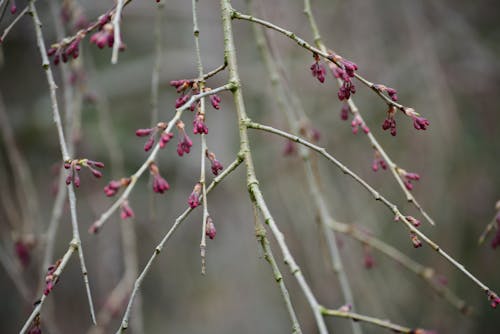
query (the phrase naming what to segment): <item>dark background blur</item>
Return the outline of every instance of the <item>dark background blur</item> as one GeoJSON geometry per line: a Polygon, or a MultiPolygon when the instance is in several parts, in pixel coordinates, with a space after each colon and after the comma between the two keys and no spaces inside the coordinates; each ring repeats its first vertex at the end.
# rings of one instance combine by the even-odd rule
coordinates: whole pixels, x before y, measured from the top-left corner
{"type": "MultiPolygon", "coordinates": [[[[498,1],[371,1],[361,0],[343,1],[319,0],[312,3],[326,45],[359,65],[362,76],[398,89],[400,102],[413,107],[432,122],[428,131],[414,131],[410,120],[398,115],[398,135],[394,138],[379,128],[385,116],[385,104],[359,83],[355,100],[376,137],[400,166],[423,176],[412,191],[435,220],[438,226],[421,225],[425,232],[493,289],[500,289],[499,250],[477,245],[477,238],[495,213],[494,204],[500,197],[500,139],[498,135],[500,95],[498,1]]],[[[268,265],[263,259],[254,235],[252,211],[245,186],[244,173],[240,168],[209,196],[209,210],[217,228],[217,239],[208,242],[207,276],[201,277],[199,251],[201,210],[196,210],[177,231],[143,283],[142,296],[144,333],[289,333],[290,322],[268,265]]],[[[350,179],[322,160],[325,195],[333,216],[340,221],[355,222],[422,263],[433,267],[448,279],[448,286],[477,310],[477,318],[466,318],[435,294],[423,281],[374,251],[376,266],[369,271],[363,267],[363,249],[359,243],[340,235],[343,256],[359,312],[410,326],[436,329],[441,333],[500,333],[500,318],[480,289],[426,246],[415,251],[404,228],[392,222],[391,214],[350,179]]],[[[43,252],[43,239],[54,199],[50,190],[55,178],[50,169],[61,157],[51,113],[48,90],[34,37],[33,25],[28,15],[15,27],[0,48],[0,89],[16,140],[34,178],[40,210],[33,232],[37,238],[30,265],[21,275],[33,293],[40,281],[40,259],[43,252]]],[[[100,94],[109,100],[113,128],[124,157],[125,176],[132,174],[145,159],[144,140],[135,137],[134,131],[151,123],[150,98],[154,48],[155,1],[135,1],[124,9],[122,29],[127,48],[115,66],[110,65],[111,50],[88,46],[88,39],[81,44],[88,85],[85,94],[100,94]]],[[[338,283],[327,263],[299,157],[283,157],[284,140],[251,131],[251,143],[263,191],[293,253],[321,304],[334,308],[343,305],[338,283]]],[[[349,124],[339,119],[341,104],[336,97],[336,85],[330,75],[322,86],[310,74],[311,55],[285,38],[272,32],[269,36],[280,53],[293,86],[315,126],[322,132],[321,145],[408,212],[416,215],[389,172],[371,172],[372,150],[363,134],[352,135],[349,124]]],[[[101,190],[111,178],[110,157],[103,142],[96,105],[85,101],[81,111],[81,139],[74,155],[105,162],[104,178],[95,180],[82,170],[82,185],[77,191],[79,222],[95,303],[98,310],[124,271],[117,212],[97,236],[85,232],[91,224],[112,202],[101,190]]],[[[199,176],[199,136],[193,136],[193,153],[179,159],[173,145],[159,155],[160,170],[172,187],[166,195],[152,194],[147,175],[142,178],[129,200],[136,213],[135,224],[139,247],[139,269],[143,267],[158,242],[186,206],[186,199],[199,176]]],[[[196,72],[190,1],[175,0],[165,4],[162,66],[159,103],[161,121],[170,119],[176,93],[168,84],[169,80],[196,77],[196,72]]],[[[270,97],[269,79],[255,46],[250,22],[233,22],[244,93],[250,118],[286,129],[286,123],[270,97]]],[[[86,333],[91,324],[78,262],[74,256],[47,302],[47,310],[54,308],[56,326],[61,333],[86,333]]],[[[231,94],[223,93],[221,111],[208,110],[208,143],[225,167],[233,160],[239,146],[231,94]]],[[[224,59],[218,0],[199,3],[202,57],[207,70],[217,67],[224,59]]],[[[19,330],[33,308],[23,300],[3,267],[0,271],[0,333],[13,333],[19,330]]],[[[313,42],[301,1],[261,1],[261,15],[313,42]]],[[[285,266],[281,266],[305,334],[316,331],[312,315],[299,288],[285,266]]],[[[10,221],[4,205],[0,209],[1,252],[13,259],[13,237],[20,222],[10,221]]],[[[2,196],[11,196],[15,212],[24,210],[13,195],[12,171],[2,142],[0,154],[2,196]]],[[[63,256],[72,233],[67,207],[58,234],[55,257],[63,256]]],[[[56,40],[51,14],[45,2],[38,3],[48,46],[56,40]]],[[[80,2],[91,21],[112,6],[113,1],[80,2]]],[[[351,330],[347,320],[327,319],[332,331],[345,334],[351,330]]],[[[105,332],[115,332],[124,310],[120,310],[105,332]]],[[[227,72],[209,80],[211,88],[225,83],[227,72]]],[[[363,324],[365,333],[382,333],[386,330],[363,324]]],[[[245,1],[234,1],[234,7],[246,12],[245,1]]],[[[12,18],[8,12],[0,26],[2,31],[12,18]]],[[[55,68],[57,82],[61,85],[60,68],[55,68]]],[[[282,265],[280,250],[274,246],[275,254],[282,265]]],[[[190,130],[191,115],[183,117],[190,130]]]]}

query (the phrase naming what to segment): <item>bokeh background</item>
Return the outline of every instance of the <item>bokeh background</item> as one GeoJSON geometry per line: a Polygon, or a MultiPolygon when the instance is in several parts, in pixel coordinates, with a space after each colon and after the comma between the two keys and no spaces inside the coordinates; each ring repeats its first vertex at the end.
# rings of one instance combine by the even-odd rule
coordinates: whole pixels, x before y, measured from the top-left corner
{"type": "MultiPolygon", "coordinates": [[[[385,116],[385,103],[359,83],[355,99],[372,131],[400,167],[422,174],[413,192],[437,223],[434,228],[425,223],[420,228],[492,288],[500,290],[499,251],[476,243],[481,232],[495,215],[495,203],[500,197],[499,76],[499,46],[498,3],[494,1],[418,1],[314,0],[313,9],[326,45],[357,63],[363,76],[398,89],[400,101],[413,107],[431,121],[428,131],[414,131],[410,120],[398,115],[398,135],[394,138],[379,128],[385,116]]],[[[116,213],[97,236],[85,232],[97,217],[113,203],[101,190],[110,179],[133,174],[148,155],[143,151],[144,140],[133,135],[136,129],[151,125],[151,75],[154,63],[156,2],[136,0],[124,9],[122,29],[127,48],[115,66],[110,64],[111,49],[100,50],[83,40],[80,64],[85,79],[71,100],[78,105],[82,98],[75,156],[105,162],[104,178],[97,180],[82,170],[82,186],[77,190],[79,222],[96,309],[102,309],[108,296],[125,272],[120,224],[131,224],[137,236],[138,266],[142,269],[154,248],[186,206],[187,198],[199,176],[199,137],[193,136],[193,152],[179,159],[173,144],[159,155],[158,166],[172,187],[165,195],[153,194],[147,174],[142,178],[129,199],[137,218],[123,223],[116,213]],[[105,136],[115,138],[118,144],[110,154],[105,136]],[[112,165],[122,158],[123,166],[112,165]]],[[[245,173],[241,167],[209,195],[209,210],[218,230],[216,239],[208,242],[207,276],[200,276],[199,242],[202,210],[196,210],[174,234],[144,282],[141,301],[142,325],[134,312],[130,332],[161,333],[290,333],[290,324],[277,286],[256,242],[252,211],[245,185],[245,173]]],[[[8,126],[34,180],[35,192],[28,195],[39,204],[35,221],[25,222],[26,202],[16,196],[15,167],[11,164],[4,135],[0,147],[1,194],[0,223],[2,257],[15,274],[0,268],[0,333],[15,333],[21,328],[40,292],[45,235],[54,200],[53,189],[60,152],[51,113],[48,89],[36,46],[32,20],[27,16],[18,23],[0,48],[0,90],[8,121],[2,120],[2,133],[8,126]],[[14,254],[15,239],[32,235],[36,239],[29,266],[23,268],[14,254]],[[23,298],[16,287],[26,285],[29,298],[23,298]]],[[[405,228],[393,222],[390,212],[350,179],[320,159],[325,199],[334,218],[340,221],[356,223],[423,264],[432,266],[447,279],[448,286],[477,311],[476,317],[466,317],[434,293],[423,281],[375,251],[375,268],[365,270],[363,246],[345,236],[338,237],[359,312],[409,326],[435,329],[440,333],[499,333],[500,317],[477,286],[426,246],[415,251],[405,228]]],[[[251,131],[251,144],[262,189],[295,257],[321,304],[335,309],[343,304],[337,280],[329,266],[314,208],[305,180],[300,158],[283,156],[284,139],[251,131]]],[[[341,121],[335,83],[330,74],[323,85],[310,76],[311,55],[282,36],[271,32],[268,36],[286,68],[286,74],[315,127],[321,132],[320,144],[409,213],[416,215],[389,172],[371,172],[372,150],[364,134],[352,135],[349,123],[341,121]]],[[[190,1],[176,0],[165,3],[161,28],[162,53],[159,98],[159,120],[168,120],[174,113],[175,90],[168,85],[169,80],[196,77],[196,70],[190,1]]],[[[244,94],[250,118],[285,129],[286,123],[271,94],[270,81],[255,44],[250,22],[233,22],[244,94]]],[[[49,298],[42,314],[44,333],[88,333],[91,325],[77,257],[73,258],[49,298]]],[[[208,110],[208,145],[226,167],[238,151],[236,118],[230,93],[222,93],[221,111],[208,110]]],[[[207,71],[223,63],[223,42],[218,0],[199,3],[202,57],[207,71]]],[[[313,42],[301,1],[258,1],[260,15],[313,42]]],[[[272,243],[305,333],[314,333],[316,328],[306,300],[281,260],[279,249],[272,243]]],[[[72,235],[67,205],[57,235],[55,257],[61,257],[72,235]]],[[[46,2],[38,3],[47,45],[56,41],[55,20],[46,2]]],[[[91,21],[111,7],[114,1],[80,1],[86,17],[91,21]]],[[[327,319],[328,324],[335,333],[349,333],[349,320],[327,319]]],[[[124,310],[122,302],[102,332],[115,332],[124,310]]],[[[65,108],[60,66],[55,69],[61,111],[65,108]]],[[[223,72],[207,82],[212,88],[224,84],[228,74],[223,72]]],[[[382,333],[386,330],[362,324],[365,333],[382,333]]],[[[13,18],[8,12],[0,24],[1,31],[13,18]]],[[[245,1],[234,1],[234,7],[246,12],[245,1]]],[[[183,116],[190,129],[191,114],[183,116]]]]}

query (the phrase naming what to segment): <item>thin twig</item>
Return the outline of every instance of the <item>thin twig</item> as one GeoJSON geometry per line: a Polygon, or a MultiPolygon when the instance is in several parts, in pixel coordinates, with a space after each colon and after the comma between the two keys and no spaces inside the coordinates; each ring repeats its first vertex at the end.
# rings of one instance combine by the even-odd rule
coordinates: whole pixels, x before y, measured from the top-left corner
{"type": "Polygon", "coordinates": [[[6,40],[5,39],[10,31],[15,25],[29,10],[29,6],[26,6],[16,17],[4,30],[4,31],[0,38],[0,43],[2,43],[6,40]]]}
{"type": "Polygon", "coordinates": [[[245,123],[248,128],[256,129],[275,134],[283,137],[303,145],[317,152],[335,165],[345,174],[349,175],[372,195],[374,199],[380,201],[391,210],[397,220],[403,222],[409,230],[415,234],[459,270],[468,277],[486,293],[489,298],[492,294],[496,296],[496,293],[491,290],[483,283],[471,273],[460,263],[443,250],[442,248],[409,222],[405,215],[402,214],[396,205],[383,196],[372,187],[365,181],[335,158],[324,149],[299,137],[278,129],[246,120],[245,123]]]}
{"type": "MultiPolygon", "coordinates": [[[[93,223],[89,229],[89,232],[96,233],[110,217],[121,205],[128,197],[141,175],[147,170],[150,164],[154,160],[160,149],[159,143],[157,143],[146,160],[132,176],[130,176],[130,183],[119,198],[93,223]]],[[[167,127],[162,133],[169,133],[173,127],[180,118],[183,112],[191,106],[191,104],[206,96],[219,93],[220,91],[230,90],[235,86],[232,84],[227,84],[217,88],[194,95],[182,106],[176,109],[176,113],[172,119],[168,123],[167,127]]]]}
{"type": "MultiPolygon", "coordinates": [[[[156,258],[160,253],[169,239],[181,224],[194,209],[189,207],[179,216],[177,218],[172,226],[167,233],[156,247],[152,255],[136,280],[124,315],[122,319],[120,327],[116,333],[118,334],[126,331],[128,327],[130,313],[135,297],[139,290],[144,279],[150,270],[153,263],[156,258]]],[[[242,163],[244,159],[242,155],[239,153],[237,159],[230,164],[223,172],[214,179],[207,189],[207,194],[212,190],[228,175],[233,171],[242,163]]],[[[204,197],[199,197],[202,202],[204,197]]]]}
{"type": "Polygon", "coordinates": [[[198,79],[194,79],[194,81],[204,81],[214,76],[225,69],[227,66],[227,62],[224,62],[224,63],[211,71],[203,75],[203,79],[202,80],[198,79]]]}

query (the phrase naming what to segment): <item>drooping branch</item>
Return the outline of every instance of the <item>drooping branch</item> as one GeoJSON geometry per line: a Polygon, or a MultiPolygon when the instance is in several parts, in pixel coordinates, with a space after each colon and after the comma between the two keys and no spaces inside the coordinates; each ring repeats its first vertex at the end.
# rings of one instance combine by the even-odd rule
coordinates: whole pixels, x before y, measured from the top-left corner
{"type": "MultiPolygon", "coordinates": [[[[412,203],[426,219],[430,224],[435,225],[434,221],[426,211],[421,206],[414,196],[407,188],[404,183],[402,175],[400,173],[401,168],[395,163],[382,146],[373,134],[371,130],[366,134],[374,150],[380,154],[390,169],[393,176],[404,193],[408,202],[412,203]]],[[[323,42],[314,16],[312,12],[310,0],[304,0],[304,12],[307,17],[310,24],[313,35],[314,42],[317,48],[323,52],[328,53],[328,50],[323,42]]],[[[356,119],[356,116],[362,124],[366,124],[359,109],[356,104],[355,105],[352,95],[347,101],[350,110],[356,119]]],[[[337,77],[337,84],[342,87],[342,80],[337,77]]],[[[378,89],[376,93],[380,93],[378,89]]],[[[387,96],[383,95],[385,99],[387,96]]]]}
{"type": "MultiPolygon", "coordinates": [[[[231,8],[231,18],[243,20],[259,24],[263,26],[276,31],[286,36],[294,41],[303,48],[333,63],[339,67],[343,67],[340,62],[343,58],[338,55],[320,50],[304,40],[293,32],[285,29],[270,22],[261,19],[254,16],[241,13],[231,8]]],[[[382,93],[378,87],[378,85],[366,79],[357,73],[352,75],[365,85],[371,89],[390,106],[391,106],[399,110],[405,114],[411,109],[403,105],[392,100],[387,96],[382,93]]]]}
{"type": "Polygon", "coordinates": [[[364,188],[373,196],[375,200],[380,201],[393,213],[396,220],[401,222],[416,236],[422,240],[460,271],[470,279],[485,292],[488,298],[496,306],[499,299],[498,295],[471,273],[460,263],[443,250],[440,246],[433,241],[411,223],[406,216],[402,214],[398,207],[377,191],[365,181],[330,154],[323,148],[316,145],[304,139],[281,130],[268,126],[246,120],[245,123],[248,128],[260,130],[278,135],[305,146],[318,153],[339,168],[343,173],[348,175],[352,178],[364,188]]]}

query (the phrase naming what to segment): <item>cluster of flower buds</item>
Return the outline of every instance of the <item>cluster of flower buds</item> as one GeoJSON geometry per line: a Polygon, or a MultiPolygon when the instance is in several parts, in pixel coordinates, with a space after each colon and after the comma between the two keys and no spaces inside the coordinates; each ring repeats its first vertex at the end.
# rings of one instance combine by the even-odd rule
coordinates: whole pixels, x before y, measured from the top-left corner
{"type": "Polygon", "coordinates": [[[221,99],[218,95],[214,94],[212,95],[210,95],[210,99],[212,107],[217,110],[221,109],[220,108],[220,105],[221,99]]]}
{"type": "MultiPolygon", "coordinates": [[[[111,13],[107,13],[100,16],[98,20],[98,31],[93,34],[90,38],[90,43],[95,44],[98,48],[102,49],[107,45],[109,48],[113,47],[115,41],[114,36],[114,28],[111,22],[111,13]]],[[[126,49],[126,46],[122,41],[119,47],[119,50],[122,51],[126,49]]]]}
{"type": "Polygon", "coordinates": [[[390,105],[387,111],[387,116],[382,125],[382,128],[384,131],[390,129],[390,132],[392,136],[396,136],[397,132],[396,127],[396,122],[394,117],[395,115],[397,110],[395,106],[390,105]]]}
{"type": "Polygon", "coordinates": [[[111,197],[115,195],[121,187],[125,187],[129,185],[132,179],[128,178],[122,178],[119,180],[113,180],[108,183],[104,188],[104,193],[105,191],[106,196],[111,197]]]}
{"type": "Polygon", "coordinates": [[[193,209],[200,205],[200,198],[202,191],[202,184],[200,183],[196,183],[191,193],[188,198],[188,202],[189,206],[193,209]]]}
{"type": "Polygon", "coordinates": [[[215,238],[216,234],[216,229],[212,219],[209,215],[206,220],[206,226],[205,233],[209,238],[213,240],[215,238]]]}
{"type": "Polygon", "coordinates": [[[419,227],[421,224],[420,220],[419,220],[412,216],[405,216],[406,220],[410,222],[414,227],[419,227]]]}
{"type": "Polygon", "coordinates": [[[491,304],[491,307],[494,308],[496,308],[499,304],[500,306],[500,297],[494,292],[490,290],[488,290],[487,293],[488,298],[491,304]]]}
{"type": "Polygon", "coordinates": [[[207,158],[208,158],[211,163],[211,169],[213,174],[217,176],[219,173],[219,172],[223,170],[223,166],[222,165],[216,158],[215,154],[214,153],[207,150],[205,153],[207,158]]]}
{"type": "Polygon", "coordinates": [[[164,148],[169,141],[174,137],[173,133],[165,132],[167,125],[165,122],[159,122],[155,127],[149,128],[142,128],[136,130],[136,136],[140,137],[144,137],[149,136],[149,137],[144,146],[144,149],[147,153],[153,146],[155,141],[155,137],[157,133],[161,132],[159,143],[160,148],[164,148]]]}
{"type": "Polygon", "coordinates": [[[156,163],[152,162],[149,167],[150,168],[150,172],[153,177],[153,191],[157,193],[163,194],[165,191],[169,190],[170,187],[168,183],[160,174],[158,167],[156,163]]]}
{"type": "Polygon", "coordinates": [[[102,177],[102,172],[94,168],[104,168],[104,164],[102,162],[94,161],[86,159],[71,159],[64,162],[64,168],[70,170],[70,172],[66,179],[66,184],[68,185],[73,182],[76,188],[80,186],[80,179],[78,173],[81,169],[81,167],[85,167],[89,169],[96,178],[102,177]]]}
{"type": "Polygon", "coordinates": [[[127,200],[125,200],[121,205],[121,211],[120,215],[121,219],[126,220],[124,219],[132,218],[135,216],[134,212],[130,206],[129,205],[127,200]]]}
{"type": "Polygon", "coordinates": [[[360,126],[365,134],[368,134],[370,131],[369,127],[364,123],[359,115],[356,115],[352,121],[351,122],[352,132],[353,134],[357,134],[360,126]]]}
{"type": "Polygon", "coordinates": [[[364,250],[363,248],[364,254],[364,265],[366,269],[370,269],[374,267],[375,263],[375,260],[371,251],[371,249],[368,245],[364,245],[364,250]]]}
{"type": "Polygon", "coordinates": [[[372,164],[372,169],[375,173],[376,172],[379,170],[379,167],[386,171],[387,167],[387,164],[383,158],[378,150],[375,150],[374,157],[372,164]]]}
{"type": "MultiPolygon", "coordinates": [[[[198,91],[198,84],[192,80],[188,80],[183,79],[179,80],[174,80],[170,81],[170,85],[176,88],[177,93],[182,94],[175,100],[175,108],[178,108],[184,105],[190,98],[191,94],[196,94],[198,91]]],[[[190,106],[190,111],[195,111],[198,101],[190,106]]]]}
{"type": "Polygon", "coordinates": [[[423,117],[422,117],[411,108],[405,108],[404,111],[405,114],[413,119],[413,124],[415,129],[420,130],[426,130],[430,123],[428,120],[423,117]]]}
{"type": "Polygon", "coordinates": [[[195,116],[193,122],[193,133],[196,134],[208,134],[208,128],[205,123],[205,114],[199,111],[198,111],[195,116]]]}
{"type": "Polygon", "coordinates": [[[72,57],[74,59],[78,58],[79,54],[79,46],[81,41],[84,36],[84,33],[78,33],[74,39],[71,43],[65,45],[57,44],[52,45],[47,52],[48,57],[53,57],[53,64],[57,66],[61,60],[65,63],[72,57]]]}
{"type": "Polygon", "coordinates": [[[341,109],[340,118],[345,121],[347,121],[349,118],[349,114],[351,111],[350,107],[349,107],[348,103],[344,102],[341,109]]]}
{"type": "Polygon", "coordinates": [[[315,60],[315,61],[310,67],[311,72],[313,77],[316,77],[320,83],[324,83],[325,80],[326,70],[324,65],[320,63],[320,59],[319,55],[315,53],[313,56],[315,60]]]}
{"type": "Polygon", "coordinates": [[[386,92],[389,97],[392,101],[397,102],[398,100],[397,91],[394,89],[381,84],[374,84],[373,87],[376,90],[381,93],[382,93],[386,92]]]}
{"type": "MultiPolygon", "coordinates": [[[[341,65],[339,66],[334,66],[333,71],[334,76],[342,81],[342,84],[338,92],[338,97],[340,101],[348,100],[350,98],[351,94],[355,94],[356,88],[352,80],[355,75],[355,71],[359,68],[356,64],[350,61],[344,59],[337,55],[332,57],[341,65]]],[[[334,65],[332,62],[332,66],[334,65]]]]}
{"type": "Polygon", "coordinates": [[[413,173],[405,171],[404,169],[398,168],[398,174],[404,178],[403,182],[407,190],[412,191],[414,186],[413,187],[412,181],[416,181],[420,180],[420,175],[416,173],[413,173]]]}
{"type": "Polygon", "coordinates": [[[422,243],[415,232],[411,231],[410,234],[410,238],[414,248],[418,248],[422,247],[422,243]]]}
{"type": "Polygon", "coordinates": [[[56,263],[48,267],[47,274],[45,278],[45,282],[44,295],[47,296],[53,289],[58,280],[58,276],[55,273],[61,262],[61,260],[57,260],[56,263]]]}
{"type": "Polygon", "coordinates": [[[191,140],[187,135],[185,129],[185,124],[181,121],[179,120],[176,124],[177,129],[179,134],[179,140],[177,148],[177,152],[179,156],[183,156],[185,154],[189,154],[191,148],[193,144],[191,140]]]}

